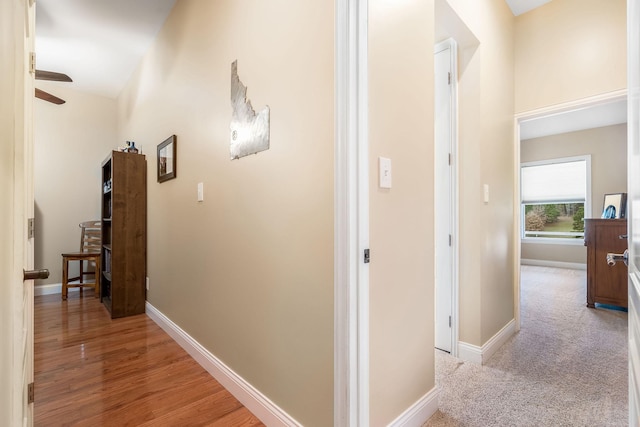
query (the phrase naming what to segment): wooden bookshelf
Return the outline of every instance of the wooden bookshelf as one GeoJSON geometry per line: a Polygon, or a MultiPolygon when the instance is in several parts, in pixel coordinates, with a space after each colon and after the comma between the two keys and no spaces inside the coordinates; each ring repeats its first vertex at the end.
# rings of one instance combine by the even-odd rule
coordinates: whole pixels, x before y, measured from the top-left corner
{"type": "Polygon", "coordinates": [[[101,287],[101,300],[113,318],[123,317],[143,313],[145,309],[146,289],[146,206],[147,202],[146,191],[146,160],[144,155],[116,151],[112,151],[102,164],[102,239],[103,243],[101,265],[102,282],[101,287]]]}

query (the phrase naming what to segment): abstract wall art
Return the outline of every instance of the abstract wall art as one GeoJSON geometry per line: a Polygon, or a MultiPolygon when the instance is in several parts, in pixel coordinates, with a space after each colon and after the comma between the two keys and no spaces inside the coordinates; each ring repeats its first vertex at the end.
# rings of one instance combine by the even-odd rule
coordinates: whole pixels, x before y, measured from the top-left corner
{"type": "Polygon", "coordinates": [[[262,110],[256,113],[253,108],[250,100],[247,99],[247,88],[240,80],[237,70],[237,61],[234,61],[231,66],[231,103],[233,110],[230,128],[230,158],[233,160],[269,149],[270,145],[270,111],[269,106],[265,106],[262,110]]]}

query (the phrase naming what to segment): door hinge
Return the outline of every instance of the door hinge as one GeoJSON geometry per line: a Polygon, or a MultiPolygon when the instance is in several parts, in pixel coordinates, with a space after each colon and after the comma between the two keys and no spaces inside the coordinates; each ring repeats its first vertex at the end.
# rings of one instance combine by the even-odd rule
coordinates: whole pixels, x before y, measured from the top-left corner
{"type": "Polygon", "coordinates": [[[449,234],[449,246],[452,246],[452,236],[453,235],[449,234]]]}
{"type": "Polygon", "coordinates": [[[448,164],[451,165],[452,163],[452,156],[450,152],[448,155],[448,164]]]}
{"type": "Polygon", "coordinates": [[[34,238],[35,230],[35,222],[34,218],[28,218],[28,230],[27,228],[28,234],[28,239],[34,238]]]}
{"type": "Polygon", "coordinates": [[[449,317],[449,327],[453,326],[452,325],[452,319],[450,315],[449,317]]]}
{"type": "Polygon", "coordinates": [[[448,84],[451,85],[451,72],[448,72],[448,84]]]}
{"type": "Polygon", "coordinates": [[[28,404],[34,403],[35,398],[34,387],[34,382],[32,382],[28,384],[28,404]]]}
{"type": "Polygon", "coordinates": [[[369,249],[365,249],[364,252],[364,263],[370,263],[370,251],[369,249]]]}
{"type": "Polygon", "coordinates": [[[36,68],[36,56],[35,52],[30,52],[29,65],[29,71],[31,74],[35,74],[36,68]]]}

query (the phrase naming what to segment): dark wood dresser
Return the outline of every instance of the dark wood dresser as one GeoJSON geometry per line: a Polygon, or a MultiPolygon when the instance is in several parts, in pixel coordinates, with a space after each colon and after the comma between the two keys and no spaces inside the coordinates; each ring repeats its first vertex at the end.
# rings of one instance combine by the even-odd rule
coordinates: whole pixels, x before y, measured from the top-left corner
{"type": "Polygon", "coordinates": [[[585,246],[587,246],[587,307],[594,308],[596,303],[606,304],[624,307],[628,307],[628,267],[620,260],[613,266],[608,266],[606,257],[608,253],[622,254],[627,248],[628,242],[626,238],[619,238],[627,234],[627,219],[585,219],[585,246]]]}

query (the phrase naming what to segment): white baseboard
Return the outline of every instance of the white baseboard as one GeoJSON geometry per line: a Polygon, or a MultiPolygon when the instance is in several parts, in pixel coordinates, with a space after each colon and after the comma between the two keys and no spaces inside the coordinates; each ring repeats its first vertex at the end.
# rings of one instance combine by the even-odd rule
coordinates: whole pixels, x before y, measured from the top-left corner
{"type": "Polygon", "coordinates": [[[458,358],[459,358],[465,361],[472,362],[478,364],[482,364],[482,348],[471,344],[460,341],[458,344],[458,358]]]}
{"type": "Polygon", "coordinates": [[[482,364],[486,363],[495,352],[516,332],[516,327],[515,320],[513,319],[481,347],[470,344],[460,341],[458,345],[458,357],[463,360],[475,363],[482,364]]]}
{"type": "Polygon", "coordinates": [[[287,426],[298,427],[302,426],[297,421],[222,362],[161,312],[148,302],[146,302],[146,314],[166,332],[237,399],[267,426],[287,426]]]}
{"type": "Polygon", "coordinates": [[[521,265],[528,265],[535,266],[550,267],[571,269],[586,270],[587,268],[586,263],[576,263],[553,261],[548,260],[526,259],[522,258],[521,261],[521,265]]]}
{"type": "MultiPolygon", "coordinates": [[[[40,285],[34,286],[34,296],[45,295],[57,294],[61,294],[62,290],[62,283],[56,283],[54,284],[50,284],[40,285]]],[[[68,288],[68,291],[71,292],[79,291],[79,288],[68,288]]],[[[76,283],[75,281],[70,283],[76,283]]]]}
{"type": "Polygon", "coordinates": [[[397,418],[388,425],[388,427],[421,427],[438,409],[439,398],[440,392],[439,388],[435,387],[426,394],[405,411],[397,418]]]}

